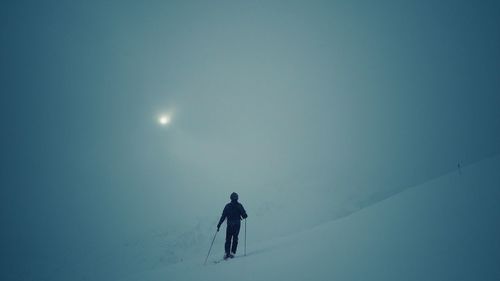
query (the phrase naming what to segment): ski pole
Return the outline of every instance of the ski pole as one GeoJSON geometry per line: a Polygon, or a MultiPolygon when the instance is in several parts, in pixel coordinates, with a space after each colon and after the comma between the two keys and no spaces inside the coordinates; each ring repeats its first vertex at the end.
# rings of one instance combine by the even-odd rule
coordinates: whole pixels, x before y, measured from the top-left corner
{"type": "Polygon", "coordinates": [[[210,254],[211,250],[213,245],[218,231],[216,231],[213,238],[212,242],[205,260],[204,265],[206,265],[206,263],[210,254]]]}
{"type": "Polygon", "coordinates": [[[246,256],[246,240],[247,234],[246,236],[247,230],[247,219],[245,219],[245,230],[244,245],[244,256],[246,256]]]}

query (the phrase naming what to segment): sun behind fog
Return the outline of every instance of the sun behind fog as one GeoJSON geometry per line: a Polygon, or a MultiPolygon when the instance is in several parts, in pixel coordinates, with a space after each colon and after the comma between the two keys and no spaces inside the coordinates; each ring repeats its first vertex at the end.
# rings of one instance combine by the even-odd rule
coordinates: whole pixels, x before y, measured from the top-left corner
{"type": "Polygon", "coordinates": [[[165,126],[169,124],[171,120],[170,116],[166,115],[161,115],[158,119],[158,123],[163,126],[165,126]]]}

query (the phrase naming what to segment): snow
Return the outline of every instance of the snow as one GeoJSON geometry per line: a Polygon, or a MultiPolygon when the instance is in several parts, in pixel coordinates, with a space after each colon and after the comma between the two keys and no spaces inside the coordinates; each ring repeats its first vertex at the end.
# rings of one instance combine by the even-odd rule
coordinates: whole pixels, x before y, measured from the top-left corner
{"type": "Polygon", "coordinates": [[[138,235],[96,251],[90,251],[77,261],[69,260],[44,280],[82,280],[158,281],[165,280],[219,280],[223,278],[242,280],[493,280],[500,280],[500,169],[500,156],[496,156],[455,171],[402,191],[364,197],[354,194],[350,200],[338,199],[329,194],[318,200],[317,188],[306,185],[288,189],[285,197],[281,191],[269,190],[259,205],[252,204],[252,200],[242,201],[249,214],[248,225],[247,256],[243,256],[244,244],[244,223],[240,233],[240,242],[236,259],[214,264],[223,257],[225,224],[218,234],[207,264],[203,264],[214,233],[220,210],[215,206],[210,218],[202,217],[195,221],[186,221],[184,226],[144,230],[138,235]]]}
{"type": "MultiPolygon", "coordinates": [[[[250,216],[248,223],[248,243],[247,256],[243,256],[243,231],[240,236],[241,241],[238,255],[235,259],[214,264],[222,257],[222,243],[224,232],[220,232],[208,263],[203,265],[205,253],[199,251],[182,261],[134,273],[120,279],[124,281],[195,280],[368,280],[500,280],[500,157],[494,157],[463,168],[461,174],[456,171],[414,187],[351,214],[302,231],[280,236],[273,235],[273,229],[269,229],[268,239],[254,241],[252,227],[255,223],[250,216]]],[[[207,251],[212,237],[207,236],[205,241],[207,251]]]]}

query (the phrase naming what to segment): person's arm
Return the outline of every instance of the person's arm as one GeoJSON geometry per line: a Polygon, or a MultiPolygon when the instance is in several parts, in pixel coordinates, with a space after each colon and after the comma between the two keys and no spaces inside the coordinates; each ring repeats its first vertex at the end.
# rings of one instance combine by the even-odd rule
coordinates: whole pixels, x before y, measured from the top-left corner
{"type": "Polygon", "coordinates": [[[248,216],[242,204],[240,204],[240,214],[243,219],[246,219],[248,216]]]}
{"type": "Polygon", "coordinates": [[[227,206],[226,206],[223,211],[220,219],[218,224],[217,225],[217,230],[218,232],[222,223],[223,223],[227,216],[227,206]]]}

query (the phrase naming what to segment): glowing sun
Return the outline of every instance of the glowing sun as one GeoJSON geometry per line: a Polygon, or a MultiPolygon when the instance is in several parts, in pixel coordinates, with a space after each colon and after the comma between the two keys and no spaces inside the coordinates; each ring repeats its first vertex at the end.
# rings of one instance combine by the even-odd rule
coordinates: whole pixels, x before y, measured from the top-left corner
{"type": "Polygon", "coordinates": [[[171,121],[171,117],[167,115],[162,115],[158,117],[158,123],[163,126],[164,126],[168,125],[171,121]]]}

